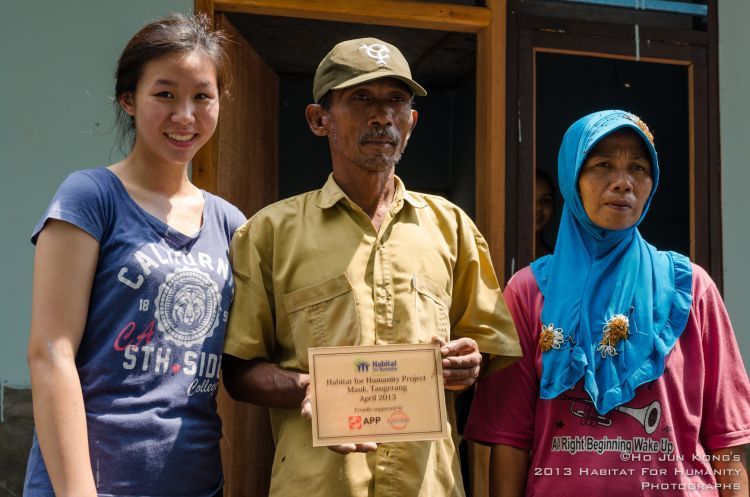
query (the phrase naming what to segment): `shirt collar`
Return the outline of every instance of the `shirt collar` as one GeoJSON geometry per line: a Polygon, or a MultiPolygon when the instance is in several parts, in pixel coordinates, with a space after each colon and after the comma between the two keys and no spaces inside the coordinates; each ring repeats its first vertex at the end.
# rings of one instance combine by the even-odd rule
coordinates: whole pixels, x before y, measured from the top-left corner
{"type": "Polygon", "coordinates": [[[329,175],[327,180],[320,192],[318,199],[317,206],[323,209],[328,209],[334,205],[343,198],[347,196],[335,181],[332,173],[329,175]]]}
{"type": "MultiPolygon", "coordinates": [[[[333,206],[342,199],[347,198],[345,193],[336,182],[332,173],[331,173],[320,192],[317,206],[323,209],[327,209],[333,206]]],[[[395,184],[395,193],[391,205],[400,206],[404,200],[416,208],[423,208],[427,206],[426,202],[421,198],[415,196],[406,190],[403,183],[398,176],[394,176],[395,184]]]]}

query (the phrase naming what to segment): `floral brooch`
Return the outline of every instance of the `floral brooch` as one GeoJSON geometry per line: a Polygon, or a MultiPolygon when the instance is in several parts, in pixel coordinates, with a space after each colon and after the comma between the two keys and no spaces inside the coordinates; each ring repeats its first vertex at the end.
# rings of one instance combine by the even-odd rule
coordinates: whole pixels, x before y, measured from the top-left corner
{"type": "Polygon", "coordinates": [[[565,340],[563,336],[563,332],[562,328],[555,328],[553,322],[548,325],[542,325],[542,331],[539,340],[539,345],[542,351],[546,352],[552,349],[560,349],[565,340]]]}
{"type": "Polygon", "coordinates": [[[627,316],[623,314],[614,314],[605,324],[603,330],[602,339],[597,349],[601,354],[603,358],[614,356],[618,354],[615,348],[620,341],[628,339],[629,335],[629,320],[627,316]]]}

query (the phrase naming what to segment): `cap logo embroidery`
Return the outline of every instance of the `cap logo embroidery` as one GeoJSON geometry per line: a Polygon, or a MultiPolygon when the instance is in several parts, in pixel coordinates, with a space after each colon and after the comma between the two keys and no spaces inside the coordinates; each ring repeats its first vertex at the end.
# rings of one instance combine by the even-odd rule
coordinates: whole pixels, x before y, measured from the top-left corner
{"type": "Polygon", "coordinates": [[[358,48],[364,51],[367,56],[376,61],[377,65],[382,66],[387,66],[386,59],[390,58],[389,49],[387,46],[380,44],[376,44],[368,45],[364,44],[358,48]]]}

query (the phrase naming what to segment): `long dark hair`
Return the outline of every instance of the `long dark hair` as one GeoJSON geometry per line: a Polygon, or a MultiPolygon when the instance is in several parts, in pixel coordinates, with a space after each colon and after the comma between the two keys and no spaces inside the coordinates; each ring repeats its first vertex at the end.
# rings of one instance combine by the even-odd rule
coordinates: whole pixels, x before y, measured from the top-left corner
{"type": "Polygon", "coordinates": [[[115,73],[115,124],[118,130],[118,143],[120,150],[124,153],[132,148],[135,140],[135,123],[133,117],[127,114],[120,103],[121,98],[127,94],[134,94],[147,62],[169,55],[187,53],[198,50],[205,54],[215,67],[217,78],[217,85],[220,95],[227,95],[228,81],[228,62],[225,46],[228,37],[222,31],[214,30],[208,17],[202,13],[191,16],[175,13],[153,22],[145,26],[133,36],[124,49],[118,61],[115,73]]]}

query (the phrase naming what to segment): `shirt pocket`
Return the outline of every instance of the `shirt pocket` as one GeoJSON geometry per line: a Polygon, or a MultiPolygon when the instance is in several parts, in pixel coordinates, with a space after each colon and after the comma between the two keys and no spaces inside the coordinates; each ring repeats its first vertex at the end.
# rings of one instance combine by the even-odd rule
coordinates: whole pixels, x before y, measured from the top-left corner
{"type": "Polygon", "coordinates": [[[423,276],[415,275],[412,280],[412,286],[415,296],[415,321],[417,325],[417,337],[421,343],[428,343],[434,335],[446,341],[450,340],[450,326],[449,311],[451,299],[448,293],[438,284],[423,276]]]}
{"type": "Polygon", "coordinates": [[[348,346],[360,344],[360,328],[356,302],[352,286],[346,274],[340,274],[320,283],[285,294],[283,300],[292,333],[297,360],[302,368],[308,369],[308,347],[348,346]]]}

